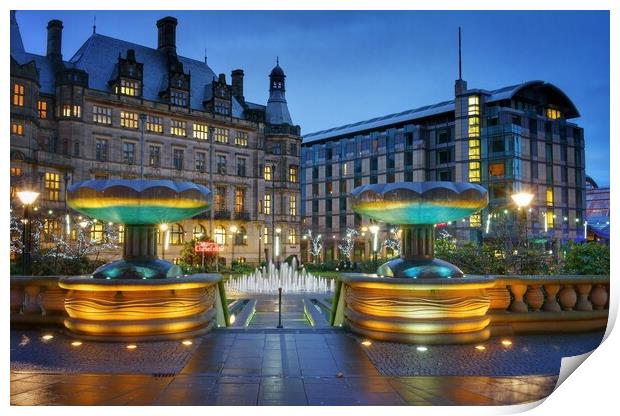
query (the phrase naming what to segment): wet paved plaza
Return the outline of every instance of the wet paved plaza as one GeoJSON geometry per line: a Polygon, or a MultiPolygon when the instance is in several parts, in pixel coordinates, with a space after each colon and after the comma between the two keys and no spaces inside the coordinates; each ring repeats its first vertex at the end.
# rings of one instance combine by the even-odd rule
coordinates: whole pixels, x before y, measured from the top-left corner
{"type": "Polygon", "coordinates": [[[77,347],[70,344],[75,340],[57,331],[50,331],[55,338],[42,340],[45,331],[11,330],[11,404],[17,405],[498,405],[531,402],[545,397],[553,391],[562,356],[581,354],[596,347],[603,333],[570,335],[515,337],[509,349],[495,339],[488,341],[483,352],[471,346],[430,346],[423,353],[410,345],[374,342],[368,346],[361,345],[361,339],[338,329],[315,329],[309,326],[297,301],[284,301],[283,329],[276,329],[277,317],[275,298],[266,298],[256,306],[257,312],[249,328],[219,329],[195,340],[189,346],[177,341],[137,344],[137,349],[127,350],[125,344],[84,342],[77,347]]]}

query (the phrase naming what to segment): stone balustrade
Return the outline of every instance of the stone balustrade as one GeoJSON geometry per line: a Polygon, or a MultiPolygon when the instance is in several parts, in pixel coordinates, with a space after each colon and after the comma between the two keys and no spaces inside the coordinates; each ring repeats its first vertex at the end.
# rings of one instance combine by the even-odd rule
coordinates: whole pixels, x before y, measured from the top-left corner
{"type": "Polygon", "coordinates": [[[332,312],[332,324],[345,327],[361,335],[376,339],[415,343],[463,343],[479,341],[494,336],[533,333],[574,332],[605,329],[607,323],[609,304],[609,276],[468,276],[457,279],[418,279],[378,278],[374,275],[348,274],[340,278],[335,297],[336,303],[332,312]]]}
{"type": "Polygon", "coordinates": [[[609,276],[492,276],[496,282],[494,288],[487,291],[492,303],[488,313],[491,318],[490,328],[493,335],[516,333],[555,332],[573,332],[606,328],[609,305],[609,276]]]}
{"type": "Polygon", "coordinates": [[[10,282],[10,315],[11,323],[25,324],[54,325],[62,325],[67,315],[64,306],[64,299],[67,291],[59,287],[58,282],[61,276],[36,276],[34,277],[11,277],[10,282]]]}

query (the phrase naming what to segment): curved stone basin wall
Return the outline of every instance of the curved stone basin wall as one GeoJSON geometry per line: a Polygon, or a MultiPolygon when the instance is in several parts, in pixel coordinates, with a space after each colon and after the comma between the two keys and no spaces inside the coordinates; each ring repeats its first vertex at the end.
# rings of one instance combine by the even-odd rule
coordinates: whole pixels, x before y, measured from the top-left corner
{"type": "Polygon", "coordinates": [[[332,321],[334,325],[347,327],[354,332],[372,339],[412,343],[435,344],[480,342],[496,335],[543,332],[574,332],[601,329],[606,327],[608,315],[609,276],[470,276],[458,279],[433,279],[419,280],[388,278],[378,278],[374,275],[348,274],[341,277],[336,293],[332,321]]]}
{"type": "Polygon", "coordinates": [[[108,341],[173,339],[194,336],[207,332],[216,325],[225,326],[227,319],[223,306],[226,302],[220,289],[221,275],[213,274],[200,274],[186,277],[154,280],[116,280],[94,279],[85,276],[46,278],[11,278],[11,322],[61,323],[70,331],[81,338],[108,341]],[[37,301],[36,306],[30,301],[34,297],[37,301]]]}

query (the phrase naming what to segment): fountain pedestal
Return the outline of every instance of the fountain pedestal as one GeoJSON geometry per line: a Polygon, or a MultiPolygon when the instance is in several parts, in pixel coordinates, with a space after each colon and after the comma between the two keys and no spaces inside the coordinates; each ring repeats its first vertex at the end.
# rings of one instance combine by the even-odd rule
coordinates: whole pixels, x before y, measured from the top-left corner
{"type": "Polygon", "coordinates": [[[162,259],[157,259],[157,226],[152,224],[142,225],[126,225],[124,231],[123,259],[99,267],[92,275],[96,278],[117,278],[122,276],[123,279],[155,279],[180,276],[183,273],[180,267],[162,259]]]}
{"type": "Polygon", "coordinates": [[[423,278],[443,277],[447,278],[462,277],[463,273],[459,268],[452,264],[442,260],[434,258],[435,230],[435,226],[431,224],[409,224],[401,226],[401,256],[385,263],[377,269],[377,274],[381,276],[392,277],[423,278]]]}

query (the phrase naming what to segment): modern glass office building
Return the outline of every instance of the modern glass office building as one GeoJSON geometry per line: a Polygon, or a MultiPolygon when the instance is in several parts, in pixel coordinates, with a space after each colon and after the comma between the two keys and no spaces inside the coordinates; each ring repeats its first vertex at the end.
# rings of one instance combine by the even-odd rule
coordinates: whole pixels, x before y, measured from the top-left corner
{"type": "MultiPolygon", "coordinates": [[[[529,236],[554,242],[576,238],[583,227],[585,202],[584,130],[571,120],[580,116],[576,107],[565,93],[555,85],[542,81],[531,81],[494,90],[468,88],[466,81],[459,79],[455,82],[455,96],[451,100],[308,134],[303,137],[301,160],[302,200],[302,233],[322,234],[325,260],[338,258],[338,244],[348,227],[361,232],[353,252],[356,259],[368,258],[370,237],[367,231],[370,220],[353,213],[347,197],[353,188],[366,184],[405,181],[458,181],[479,183],[488,189],[490,202],[488,208],[456,224],[441,224],[450,234],[479,241],[485,233],[493,233],[493,220],[499,215],[508,215],[516,219],[517,209],[511,198],[511,194],[526,191],[535,195],[526,213],[529,236]]],[[[389,237],[392,227],[387,223],[381,227],[380,241],[389,237]]],[[[302,246],[302,257],[308,251],[302,246]]]]}

